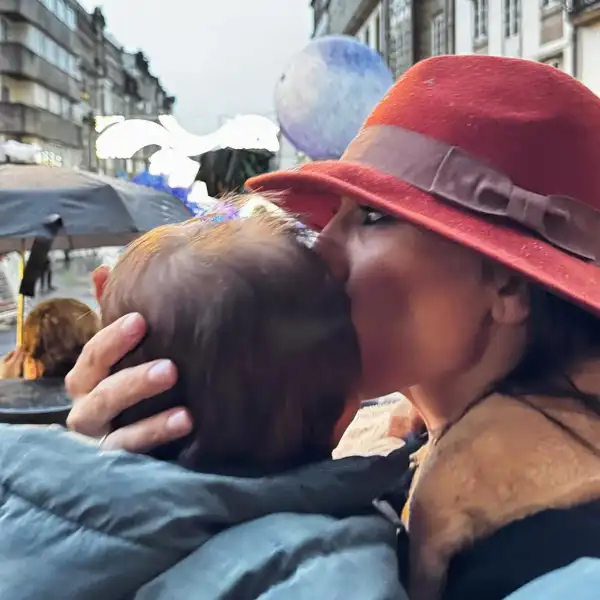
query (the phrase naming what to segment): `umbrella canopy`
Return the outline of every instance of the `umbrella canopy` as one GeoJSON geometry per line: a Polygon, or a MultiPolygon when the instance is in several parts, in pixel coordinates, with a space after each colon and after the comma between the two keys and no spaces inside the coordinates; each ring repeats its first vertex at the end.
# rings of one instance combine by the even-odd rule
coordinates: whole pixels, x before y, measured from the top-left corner
{"type": "Polygon", "coordinates": [[[125,245],[140,234],[162,225],[180,222],[193,217],[191,213],[179,199],[167,193],[109,177],[71,169],[34,165],[6,165],[0,167],[0,254],[31,247],[35,237],[47,235],[46,223],[49,217],[57,214],[62,218],[63,228],[54,241],[53,248],[67,249],[125,245]]]}

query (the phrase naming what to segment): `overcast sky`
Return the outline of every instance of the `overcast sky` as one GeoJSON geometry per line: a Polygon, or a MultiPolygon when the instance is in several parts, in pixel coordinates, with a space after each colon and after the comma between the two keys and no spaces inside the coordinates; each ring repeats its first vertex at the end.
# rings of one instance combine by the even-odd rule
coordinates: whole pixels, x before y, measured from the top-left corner
{"type": "Polygon", "coordinates": [[[195,133],[207,133],[219,126],[221,117],[251,112],[272,116],[274,85],[291,57],[308,43],[311,27],[311,15],[308,0],[78,0],[89,10],[98,5],[103,7],[109,31],[129,50],[142,49],[150,59],[153,73],[159,77],[170,93],[177,96],[176,115],[184,127],[195,133]]]}

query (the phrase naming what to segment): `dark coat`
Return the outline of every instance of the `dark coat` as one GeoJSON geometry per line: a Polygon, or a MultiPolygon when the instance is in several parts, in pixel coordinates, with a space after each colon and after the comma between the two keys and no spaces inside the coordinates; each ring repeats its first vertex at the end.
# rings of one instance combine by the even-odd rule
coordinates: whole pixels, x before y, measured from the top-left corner
{"type": "Polygon", "coordinates": [[[419,465],[412,483],[410,497],[403,516],[410,536],[408,580],[409,596],[415,600],[499,600],[540,577],[583,558],[600,558],[600,419],[574,398],[528,397],[526,402],[497,394],[472,408],[461,420],[420,450],[416,458],[419,465]]]}
{"type": "MultiPolygon", "coordinates": [[[[477,542],[454,557],[450,564],[447,584],[442,600],[501,600],[530,582],[548,573],[567,566],[581,558],[588,557],[600,558],[600,501],[561,510],[546,510],[507,525],[489,537],[477,542]]],[[[600,598],[600,587],[597,587],[595,598],[600,598]]],[[[572,600],[579,600],[578,596],[571,596],[572,600]]]]}

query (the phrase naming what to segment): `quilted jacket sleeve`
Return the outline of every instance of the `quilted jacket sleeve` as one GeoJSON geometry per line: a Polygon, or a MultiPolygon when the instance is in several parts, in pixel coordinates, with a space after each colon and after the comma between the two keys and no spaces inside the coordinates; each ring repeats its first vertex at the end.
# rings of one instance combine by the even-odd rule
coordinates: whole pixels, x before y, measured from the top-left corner
{"type": "Polygon", "coordinates": [[[222,600],[309,600],[313,599],[342,600],[408,600],[398,578],[395,531],[389,522],[378,516],[354,517],[340,520],[314,515],[281,514],[270,516],[233,528],[209,541],[204,547],[146,586],[136,595],[136,600],[200,600],[204,598],[218,598],[222,600]],[[231,553],[232,543],[237,549],[234,558],[231,553]]]}

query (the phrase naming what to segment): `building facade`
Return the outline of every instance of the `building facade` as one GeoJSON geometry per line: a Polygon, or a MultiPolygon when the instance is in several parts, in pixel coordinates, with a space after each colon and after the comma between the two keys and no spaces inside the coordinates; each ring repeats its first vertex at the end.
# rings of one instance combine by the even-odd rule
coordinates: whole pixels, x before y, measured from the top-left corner
{"type": "Polygon", "coordinates": [[[568,10],[572,34],[572,59],[576,76],[594,92],[600,96],[600,71],[599,67],[600,47],[600,0],[570,0],[568,4],[568,10]]]}
{"type": "Polygon", "coordinates": [[[329,34],[331,31],[329,10],[330,0],[311,0],[311,8],[313,12],[313,30],[312,37],[314,38],[329,34]]]}
{"type": "Polygon", "coordinates": [[[364,43],[382,54],[396,77],[400,75],[416,62],[428,57],[442,54],[453,53],[455,46],[454,26],[455,18],[455,0],[331,0],[327,2],[314,0],[313,5],[315,12],[315,32],[319,23],[326,22],[328,32],[354,35],[364,43]]]}
{"type": "Polygon", "coordinates": [[[78,58],[75,52],[77,35],[76,4],[70,0],[0,0],[0,139],[15,139],[21,142],[37,144],[41,149],[41,162],[61,166],[79,166],[81,159],[81,126],[75,119],[76,107],[79,101],[79,83],[78,58]]]}
{"type": "Polygon", "coordinates": [[[456,50],[458,54],[475,53],[524,58],[547,63],[576,76],[578,71],[573,50],[573,27],[560,0],[456,0],[456,50]]]}
{"type": "Polygon", "coordinates": [[[96,136],[111,118],[141,117],[153,120],[162,114],[171,112],[176,98],[168,95],[157,77],[152,75],[148,59],[141,53],[129,55],[107,31],[107,24],[101,9],[96,9],[90,14],[82,8],[76,0],[0,0],[0,141],[14,139],[26,143],[35,143],[42,149],[41,162],[60,166],[77,167],[114,175],[120,172],[136,173],[145,167],[147,157],[143,152],[129,163],[125,161],[98,161],[95,151],[96,136]]]}

